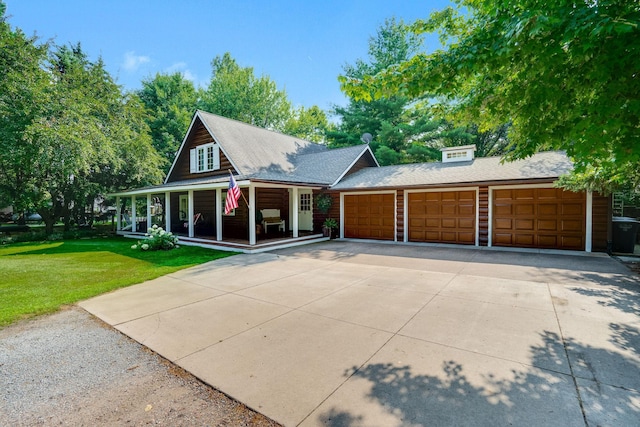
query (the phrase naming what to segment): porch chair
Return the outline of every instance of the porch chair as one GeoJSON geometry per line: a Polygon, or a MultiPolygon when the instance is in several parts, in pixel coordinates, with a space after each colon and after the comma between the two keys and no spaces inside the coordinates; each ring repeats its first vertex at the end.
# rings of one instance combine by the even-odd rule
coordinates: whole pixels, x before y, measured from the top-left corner
{"type": "Polygon", "coordinates": [[[281,219],[280,213],[280,209],[263,209],[261,210],[263,221],[262,219],[262,223],[265,234],[268,232],[267,227],[270,225],[278,225],[278,230],[284,233],[285,231],[285,220],[281,219]]]}
{"type": "MultiPolygon", "coordinates": [[[[194,215],[194,217],[193,221],[194,227],[199,222],[204,219],[203,218],[201,213],[198,213],[194,215]]],[[[185,229],[189,227],[189,223],[184,221],[183,226],[185,229]]]]}

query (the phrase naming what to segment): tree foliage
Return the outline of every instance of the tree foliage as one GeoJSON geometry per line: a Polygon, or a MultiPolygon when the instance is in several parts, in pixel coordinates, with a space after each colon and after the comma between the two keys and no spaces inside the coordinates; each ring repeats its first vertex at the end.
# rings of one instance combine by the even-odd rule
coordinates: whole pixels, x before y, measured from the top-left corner
{"type": "Polygon", "coordinates": [[[85,206],[92,205],[95,199],[118,188],[155,183],[160,179],[159,160],[152,147],[148,128],[145,123],[143,107],[135,97],[124,95],[107,72],[101,60],[91,63],[79,45],[61,46],[51,50],[48,43],[38,45],[36,39],[27,37],[18,29],[14,30],[4,21],[0,21],[0,198],[4,203],[12,204],[16,213],[34,209],[42,216],[48,233],[52,232],[53,224],[62,216],[68,226],[71,218],[84,216],[85,206]]]}
{"type": "Polygon", "coordinates": [[[561,149],[574,159],[576,166],[574,174],[562,182],[570,187],[606,191],[630,185],[637,187],[640,183],[640,123],[640,3],[626,0],[519,0],[515,1],[457,0],[455,6],[433,14],[426,20],[417,21],[412,27],[415,34],[438,32],[444,48],[430,54],[419,53],[373,75],[357,76],[346,75],[341,78],[343,89],[353,97],[364,100],[399,95],[414,98],[437,95],[455,120],[478,123],[480,131],[497,128],[506,123],[510,124],[508,135],[510,144],[506,159],[524,158],[540,150],[561,149]]]}
{"type": "Polygon", "coordinates": [[[315,105],[309,108],[306,108],[302,106],[292,111],[292,113],[285,123],[283,132],[288,135],[296,136],[303,139],[317,143],[324,142],[326,132],[330,127],[326,113],[315,105]]]}
{"type": "Polygon", "coordinates": [[[163,74],[157,73],[153,79],[142,80],[142,89],[136,92],[145,107],[147,114],[146,121],[151,131],[153,146],[163,159],[163,170],[165,174],[168,172],[191,121],[197,102],[198,94],[192,82],[184,78],[181,73],[176,72],[172,74],[163,74]]]}
{"type": "Polygon", "coordinates": [[[212,77],[198,104],[199,108],[209,112],[255,125],[264,128],[281,131],[284,127],[291,114],[291,106],[285,91],[277,88],[276,83],[267,76],[256,77],[252,67],[240,67],[227,51],[223,56],[216,56],[212,61],[212,77]]]}

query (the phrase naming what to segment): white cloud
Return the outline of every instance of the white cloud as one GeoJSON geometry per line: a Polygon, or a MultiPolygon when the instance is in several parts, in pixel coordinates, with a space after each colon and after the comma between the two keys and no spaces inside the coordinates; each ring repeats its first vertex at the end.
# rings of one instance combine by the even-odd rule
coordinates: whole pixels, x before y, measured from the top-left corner
{"type": "Polygon", "coordinates": [[[171,73],[180,72],[184,79],[188,80],[197,85],[197,77],[191,70],[187,68],[187,64],[184,62],[178,62],[173,64],[165,70],[167,73],[171,73]]]}
{"type": "Polygon", "coordinates": [[[135,52],[131,51],[127,51],[124,56],[124,61],[121,66],[128,72],[133,72],[137,71],[140,67],[142,65],[150,62],[150,58],[148,56],[140,55],[135,55],[135,52]]]}

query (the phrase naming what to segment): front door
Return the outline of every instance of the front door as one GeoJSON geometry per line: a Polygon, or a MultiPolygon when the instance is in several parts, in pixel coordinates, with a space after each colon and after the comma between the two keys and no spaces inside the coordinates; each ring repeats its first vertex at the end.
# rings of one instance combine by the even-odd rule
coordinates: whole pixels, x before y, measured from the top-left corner
{"type": "Polygon", "coordinates": [[[299,230],[312,231],[313,229],[313,215],[312,190],[300,190],[299,194],[298,215],[298,220],[299,230]]]}

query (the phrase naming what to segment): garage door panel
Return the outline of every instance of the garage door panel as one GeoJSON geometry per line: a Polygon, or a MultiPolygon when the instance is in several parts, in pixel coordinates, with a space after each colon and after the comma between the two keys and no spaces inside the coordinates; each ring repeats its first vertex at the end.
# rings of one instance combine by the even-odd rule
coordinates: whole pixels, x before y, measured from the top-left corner
{"type": "Polygon", "coordinates": [[[534,198],[534,190],[532,189],[515,189],[517,190],[513,190],[512,198],[516,200],[533,200],[534,198]]]}
{"type": "Polygon", "coordinates": [[[476,220],[476,191],[461,191],[434,191],[418,193],[412,193],[408,194],[409,206],[416,208],[409,211],[409,227],[408,238],[412,241],[440,242],[453,243],[475,244],[476,220]],[[424,218],[423,225],[413,220],[413,216],[424,218]],[[421,203],[425,206],[422,210],[417,207],[421,203]],[[425,212],[422,216],[417,213],[425,212]]]}
{"type": "Polygon", "coordinates": [[[515,229],[519,231],[524,230],[533,230],[534,228],[534,221],[531,219],[516,219],[515,224],[515,229]]]}
{"type": "Polygon", "coordinates": [[[494,222],[494,228],[500,230],[506,229],[511,231],[512,227],[512,220],[510,219],[501,218],[497,218],[494,222]]]}
{"type": "Polygon", "coordinates": [[[458,221],[458,228],[463,229],[474,229],[475,227],[475,219],[473,218],[460,218],[458,221]]]}
{"type": "Polygon", "coordinates": [[[558,206],[555,204],[539,204],[538,207],[538,214],[542,216],[556,216],[558,213],[558,206]]]}
{"type": "Polygon", "coordinates": [[[442,228],[457,228],[457,222],[455,218],[444,218],[441,220],[441,224],[442,228]]]}
{"type": "Polygon", "coordinates": [[[493,210],[495,216],[503,216],[507,215],[508,216],[512,215],[512,206],[510,205],[495,205],[493,210]]]}
{"type": "MultiPolygon", "coordinates": [[[[535,212],[535,206],[532,204],[522,204],[520,205],[516,205],[514,206],[515,214],[518,215],[533,215],[535,212]]],[[[510,212],[506,213],[509,214],[510,212]]],[[[511,209],[508,210],[511,211],[511,209]]]]}
{"type": "Polygon", "coordinates": [[[534,236],[533,234],[529,234],[519,233],[521,234],[516,234],[514,235],[512,240],[515,246],[532,246],[534,243],[534,236]]]}
{"type": "Polygon", "coordinates": [[[475,214],[475,205],[469,205],[463,204],[465,205],[459,205],[458,208],[458,212],[460,216],[474,216],[475,214]]]}
{"type": "Polygon", "coordinates": [[[567,232],[581,232],[582,230],[582,223],[581,221],[573,220],[564,220],[562,221],[561,222],[561,230],[567,232]]]}
{"type": "Polygon", "coordinates": [[[541,231],[557,231],[558,229],[558,225],[556,220],[538,220],[537,223],[537,229],[541,231]]]}
{"type": "Polygon", "coordinates": [[[532,188],[528,189],[510,189],[511,199],[507,199],[507,190],[494,190],[492,194],[492,243],[497,246],[511,246],[583,250],[585,243],[585,210],[586,202],[584,194],[567,192],[561,189],[551,188],[532,188]],[[500,199],[495,198],[499,193],[500,199]]]}
{"type": "Polygon", "coordinates": [[[539,235],[538,238],[538,244],[537,246],[545,248],[554,248],[558,246],[558,240],[557,236],[553,235],[539,235]]]}
{"type": "Polygon", "coordinates": [[[496,201],[505,200],[509,200],[513,199],[511,190],[507,190],[504,189],[500,190],[494,190],[493,193],[493,199],[496,201]]]}
{"type": "Polygon", "coordinates": [[[444,215],[450,215],[448,216],[456,215],[456,205],[450,204],[443,204],[441,207],[441,214],[444,215]]]}
{"type": "Polygon", "coordinates": [[[387,194],[377,194],[345,195],[344,199],[345,227],[345,237],[392,240],[394,239],[395,225],[395,195],[391,193],[387,194]]]}
{"type": "Polygon", "coordinates": [[[583,212],[583,206],[582,204],[570,203],[566,203],[562,205],[562,214],[565,215],[581,215],[583,212]]]}

